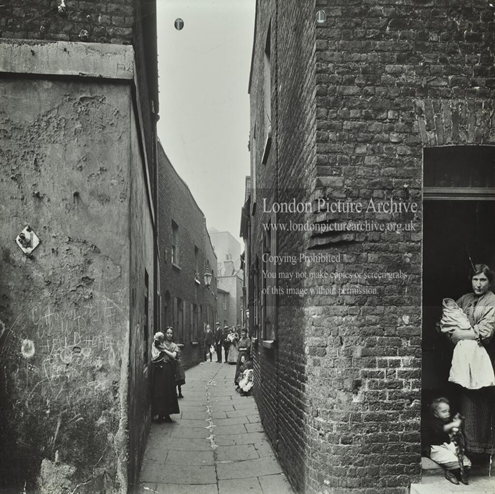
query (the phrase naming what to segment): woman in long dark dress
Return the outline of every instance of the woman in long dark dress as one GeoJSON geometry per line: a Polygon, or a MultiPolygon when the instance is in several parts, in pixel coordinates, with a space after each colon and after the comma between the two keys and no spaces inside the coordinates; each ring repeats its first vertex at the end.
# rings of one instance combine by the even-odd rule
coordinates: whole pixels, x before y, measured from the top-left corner
{"type": "Polygon", "coordinates": [[[153,381],[152,408],[153,414],[159,421],[172,422],[170,415],[180,413],[176,392],[175,371],[175,359],[177,356],[178,347],[172,342],[173,334],[173,330],[168,327],[164,336],[162,332],[155,333],[152,349],[153,381]]]}
{"type": "Polygon", "coordinates": [[[244,327],[241,331],[241,337],[237,343],[238,355],[235,375],[234,378],[234,384],[236,384],[236,380],[239,370],[241,363],[241,357],[244,356],[246,361],[251,359],[251,340],[247,334],[247,331],[244,327]]]}
{"type": "MultiPolygon", "coordinates": [[[[486,264],[476,264],[471,271],[470,278],[474,292],[466,294],[459,299],[457,303],[467,316],[471,325],[471,330],[456,329],[451,336],[452,342],[456,344],[463,339],[476,340],[485,347],[492,361],[495,356],[495,346],[492,338],[495,332],[495,294],[490,291],[490,285],[495,275],[486,264]]],[[[495,454],[495,387],[487,387],[476,390],[471,390],[461,387],[460,400],[460,410],[465,419],[464,426],[467,450],[472,453],[487,454],[491,455],[495,454]]]]}

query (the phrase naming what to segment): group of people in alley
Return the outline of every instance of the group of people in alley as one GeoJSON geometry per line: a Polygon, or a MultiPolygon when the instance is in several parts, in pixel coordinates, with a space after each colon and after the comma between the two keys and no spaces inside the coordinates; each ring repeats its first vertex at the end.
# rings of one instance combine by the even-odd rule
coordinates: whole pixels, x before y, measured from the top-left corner
{"type": "MultiPolygon", "coordinates": [[[[182,387],[185,383],[185,372],[182,364],[180,347],[174,342],[174,335],[172,327],[167,327],[165,332],[159,331],[154,335],[151,358],[153,371],[152,396],[152,411],[154,420],[160,422],[173,422],[170,415],[180,413],[178,400],[184,397],[182,393],[182,387]]],[[[251,358],[251,340],[245,328],[240,329],[240,336],[237,328],[224,326],[223,330],[217,321],[215,332],[207,324],[203,336],[203,352],[206,362],[213,363],[213,357],[216,356],[216,363],[222,363],[223,358],[226,363],[236,366],[233,374],[235,390],[244,396],[250,395],[254,384],[254,373],[251,358]]]]}

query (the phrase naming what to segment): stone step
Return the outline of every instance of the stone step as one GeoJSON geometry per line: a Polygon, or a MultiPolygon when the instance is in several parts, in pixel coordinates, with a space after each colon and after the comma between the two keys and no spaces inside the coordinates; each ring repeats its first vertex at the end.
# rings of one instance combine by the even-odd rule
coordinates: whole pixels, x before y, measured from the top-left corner
{"type": "Polygon", "coordinates": [[[445,479],[442,474],[437,476],[428,476],[423,478],[421,483],[411,485],[410,494],[495,494],[495,478],[481,477],[473,477],[470,482],[470,485],[466,486],[462,484],[456,485],[452,484],[445,479]]]}

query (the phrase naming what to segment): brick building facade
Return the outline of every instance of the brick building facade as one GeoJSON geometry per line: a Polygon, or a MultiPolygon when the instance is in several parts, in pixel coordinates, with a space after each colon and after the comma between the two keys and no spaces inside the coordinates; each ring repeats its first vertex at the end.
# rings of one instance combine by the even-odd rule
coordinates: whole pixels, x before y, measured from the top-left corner
{"type": "Polygon", "coordinates": [[[173,326],[175,342],[182,345],[182,359],[184,367],[188,368],[199,363],[203,358],[202,351],[204,329],[208,323],[213,329],[217,310],[217,288],[216,259],[206,227],[206,220],[185,182],[178,175],[160,144],[158,148],[158,221],[159,229],[158,240],[160,263],[160,327],[173,326]],[[213,274],[210,286],[206,288],[204,275],[207,271],[213,274]]]}
{"type": "Polygon", "coordinates": [[[218,302],[219,321],[221,325],[236,326],[240,325],[242,321],[241,313],[242,309],[242,292],[243,272],[240,268],[242,263],[240,258],[241,250],[240,243],[233,237],[231,233],[226,231],[221,232],[211,227],[208,231],[218,260],[217,262],[218,280],[220,285],[227,295],[227,299],[218,302]]]}
{"type": "Polygon", "coordinates": [[[250,82],[251,108],[251,191],[244,208],[242,230],[247,243],[246,264],[250,331],[254,338],[256,385],[255,393],[264,426],[297,493],[406,494],[410,484],[420,478],[421,451],[420,434],[422,407],[433,393],[446,393],[438,376],[444,373],[438,357],[446,353],[432,335],[442,296],[459,296],[469,290],[464,281],[469,267],[465,243],[479,262],[493,262],[493,241],[489,217],[493,213],[494,103],[493,9],[483,1],[313,1],[309,2],[258,0],[250,82]],[[447,220],[452,212],[459,220],[456,224],[447,220]]]}
{"type": "Polygon", "coordinates": [[[81,493],[128,492],[136,481],[150,425],[150,348],[155,325],[156,264],[155,149],[158,106],[155,3],[138,0],[109,2],[64,2],[60,1],[4,2],[0,7],[0,150],[0,206],[2,213],[0,304],[0,338],[1,366],[0,431],[2,446],[0,462],[0,489],[44,493],[68,491],[81,493]],[[15,237],[28,225],[41,241],[37,249],[25,255],[15,237]]]}

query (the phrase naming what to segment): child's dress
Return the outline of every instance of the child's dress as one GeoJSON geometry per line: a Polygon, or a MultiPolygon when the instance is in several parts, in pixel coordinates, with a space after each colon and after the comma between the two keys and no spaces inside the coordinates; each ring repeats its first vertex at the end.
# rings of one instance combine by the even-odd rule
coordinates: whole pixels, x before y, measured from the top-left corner
{"type": "Polygon", "coordinates": [[[243,375],[239,382],[239,386],[244,393],[249,393],[249,392],[252,388],[254,384],[253,375],[253,370],[251,369],[246,369],[243,373],[243,375]]]}
{"type": "MultiPolygon", "coordinates": [[[[476,340],[461,340],[456,345],[453,354],[449,378],[449,381],[456,383],[467,389],[478,389],[489,386],[495,386],[495,374],[488,354],[485,348],[476,340]]],[[[462,310],[453,299],[443,299],[443,312],[440,326],[443,333],[451,334],[456,329],[467,330],[471,330],[471,325],[466,314],[462,310]]]]}
{"type": "MultiPolygon", "coordinates": [[[[459,462],[459,457],[456,445],[452,440],[449,434],[443,430],[444,425],[447,423],[436,417],[431,417],[427,424],[427,432],[428,436],[427,443],[430,447],[429,458],[448,470],[454,470],[460,467],[459,462]]],[[[471,467],[471,461],[464,455],[462,459],[463,466],[467,467],[471,467]]]]}

